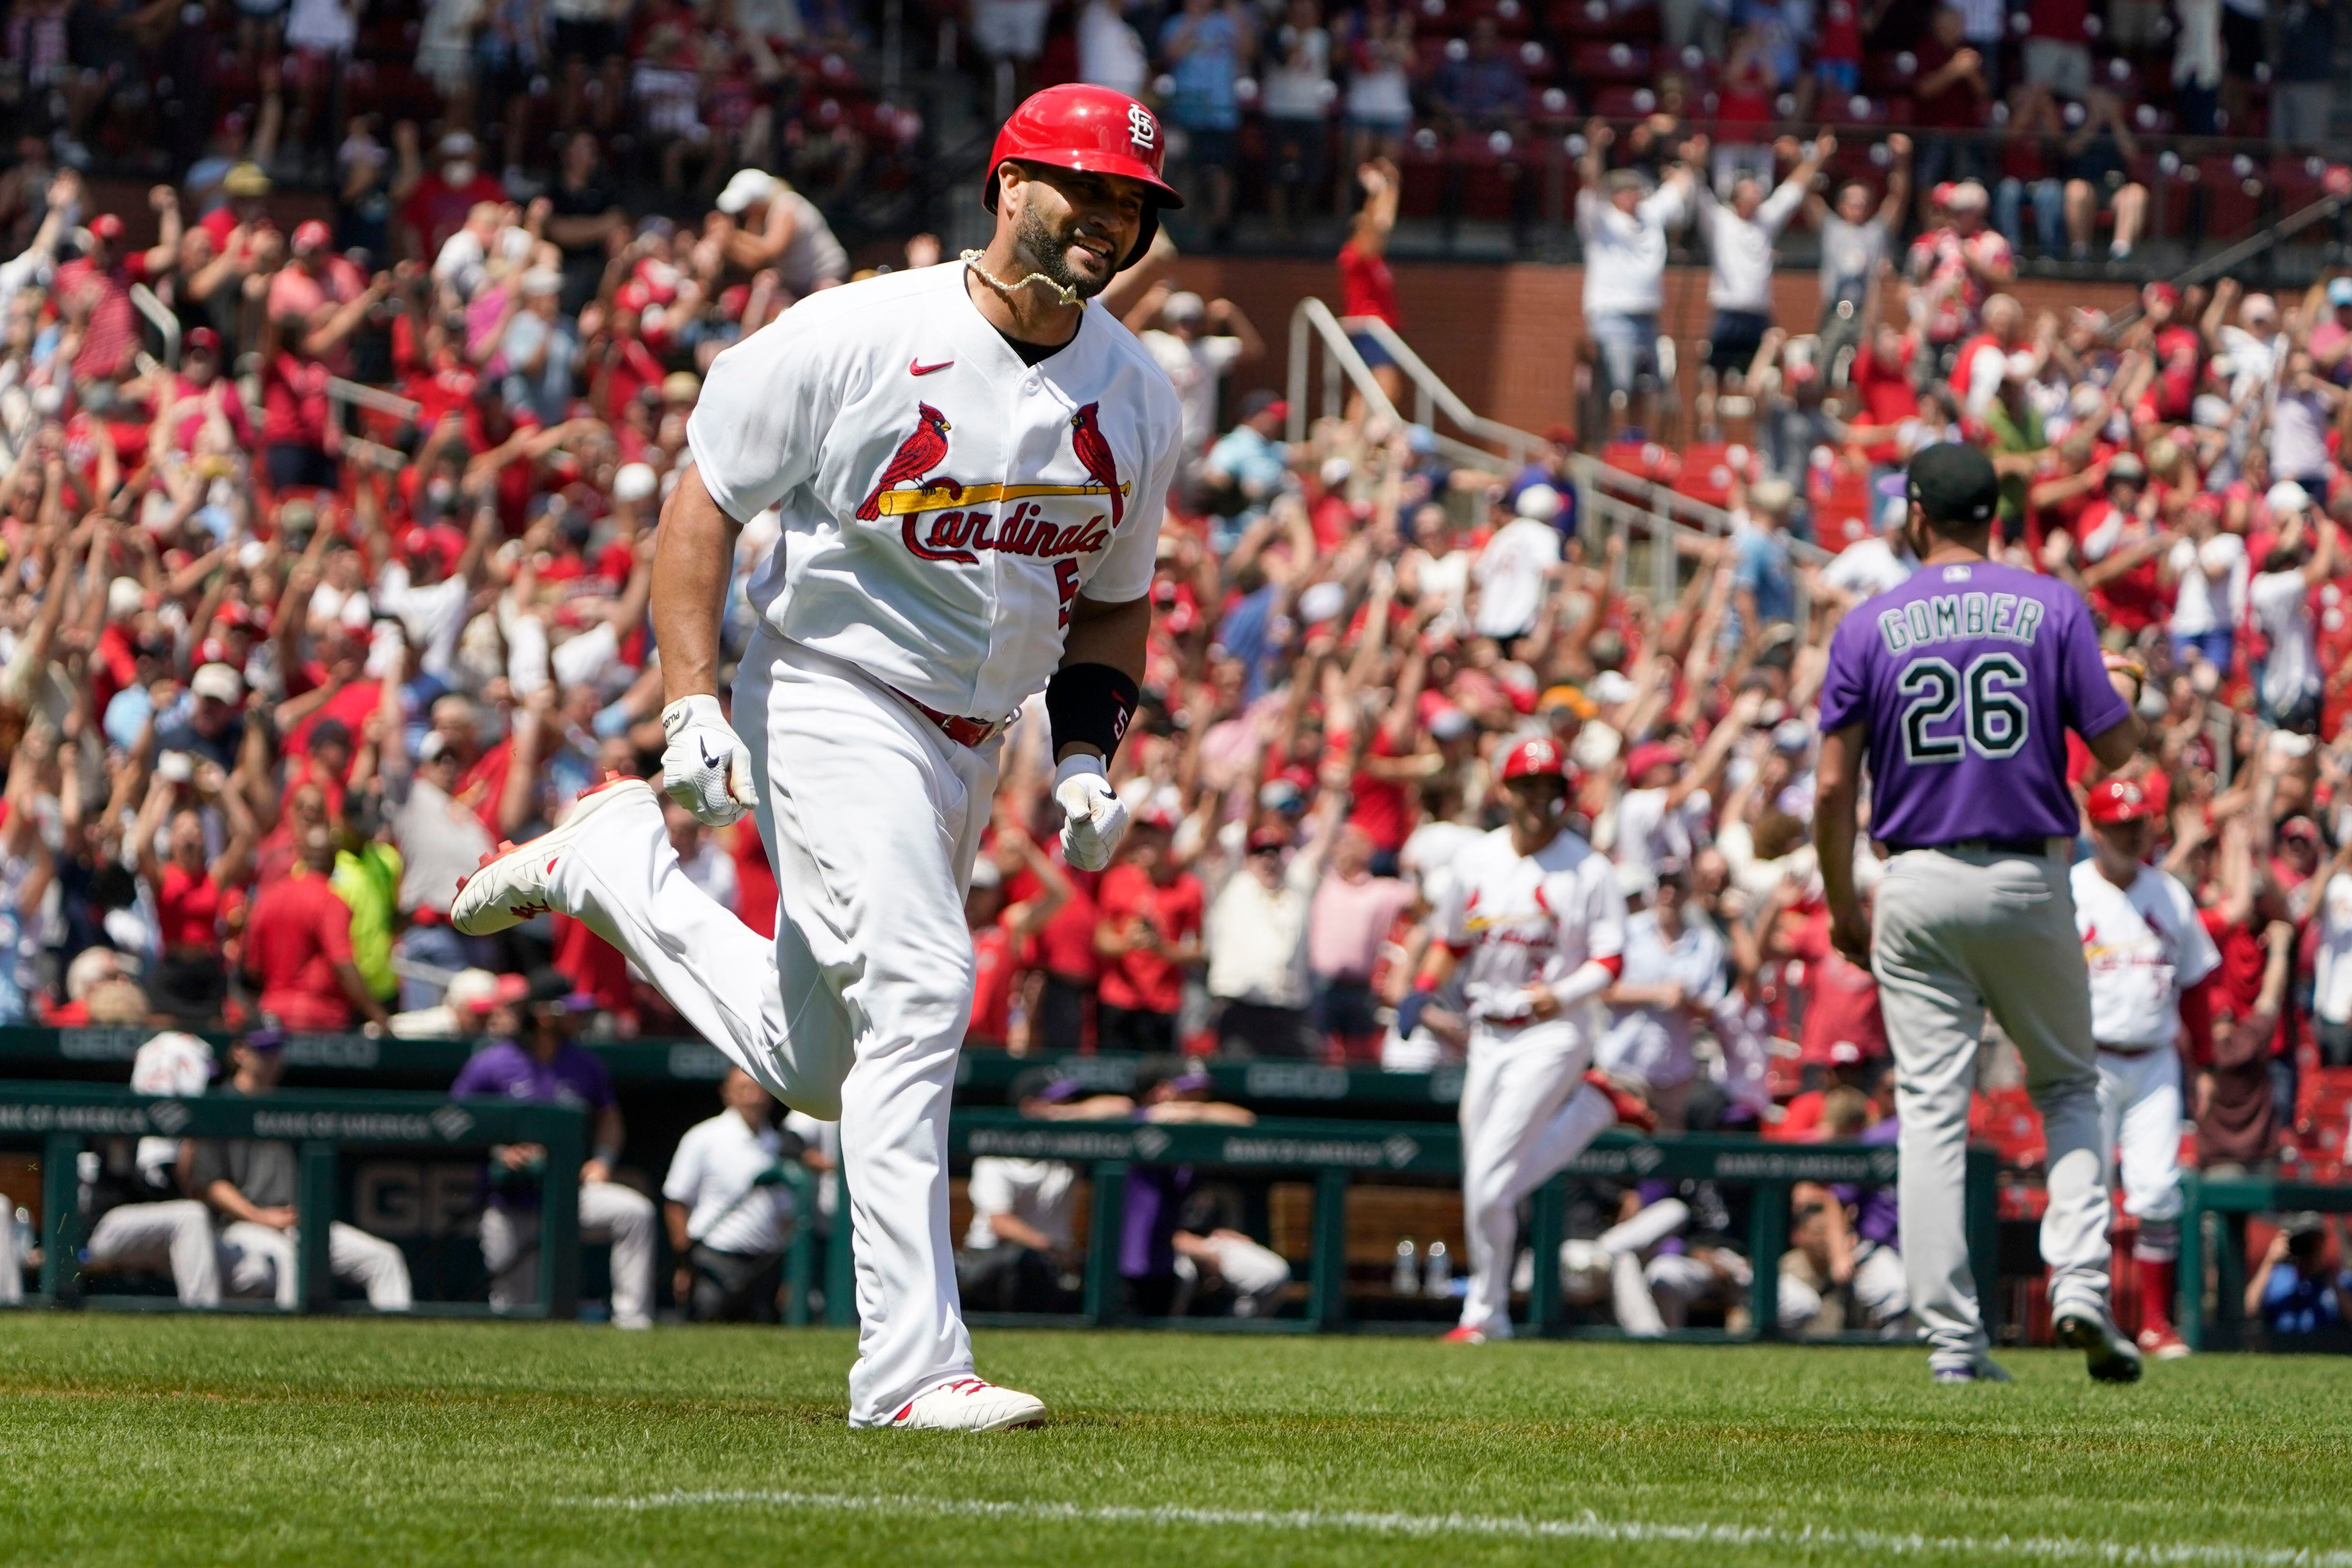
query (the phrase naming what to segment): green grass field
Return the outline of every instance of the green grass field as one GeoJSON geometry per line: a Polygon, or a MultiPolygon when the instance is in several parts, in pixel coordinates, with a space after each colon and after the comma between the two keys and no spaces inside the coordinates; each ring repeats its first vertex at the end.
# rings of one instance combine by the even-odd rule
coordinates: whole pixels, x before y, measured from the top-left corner
{"type": "Polygon", "coordinates": [[[0,1316],[0,1562],[90,1564],[971,1563],[1262,1564],[1938,1563],[2352,1564],[2352,1363],[2217,1355],[2154,1368],[2136,1389],[2092,1386],[2068,1354],[2014,1353],[2015,1385],[1934,1388],[1917,1351],[1530,1343],[1469,1349],[1394,1339],[993,1332],[978,1340],[983,1373],[1045,1395],[1055,1415],[1046,1429],[982,1436],[849,1432],[842,1424],[850,1337],[824,1331],[668,1330],[640,1335],[561,1325],[29,1314],[0,1316]]]}

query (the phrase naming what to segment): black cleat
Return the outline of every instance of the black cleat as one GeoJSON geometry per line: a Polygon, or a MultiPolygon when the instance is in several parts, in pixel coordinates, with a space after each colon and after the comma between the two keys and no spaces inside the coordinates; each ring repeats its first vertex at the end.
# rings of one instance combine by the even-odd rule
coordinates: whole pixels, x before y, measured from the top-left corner
{"type": "Polygon", "coordinates": [[[2137,1383],[2142,1375],[2143,1359],[2139,1349],[2117,1330],[2105,1311],[2095,1308],[2072,1307],[2059,1310],[2053,1324],[2058,1344],[2085,1352],[2088,1374],[2095,1381],[2122,1384],[2137,1383]]]}

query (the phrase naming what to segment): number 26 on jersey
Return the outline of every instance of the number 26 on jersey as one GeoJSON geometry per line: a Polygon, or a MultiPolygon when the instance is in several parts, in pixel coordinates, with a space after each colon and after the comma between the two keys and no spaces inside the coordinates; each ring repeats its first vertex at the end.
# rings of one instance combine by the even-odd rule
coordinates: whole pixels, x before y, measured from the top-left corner
{"type": "Polygon", "coordinates": [[[1913,765],[1957,763],[1969,748],[1984,758],[1998,760],[2012,756],[2024,745],[2029,734],[2029,712],[2017,693],[2028,685],[2028,673],[2020,660],[2007,652],[1986,652],[1969,662],[1964,673],[1943,657],[1916,657],[1903,668],[1896,688],[1906,700],[1901,717],[1905,759],[1913,765]]]}

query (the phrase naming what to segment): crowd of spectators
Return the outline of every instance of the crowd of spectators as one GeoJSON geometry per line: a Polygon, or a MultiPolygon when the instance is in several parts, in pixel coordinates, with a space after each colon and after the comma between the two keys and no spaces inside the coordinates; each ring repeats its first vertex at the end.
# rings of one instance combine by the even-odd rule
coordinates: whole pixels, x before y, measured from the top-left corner
{"type": "MultiPolygon", "coordinates": [[[[1457,218],[1483,184],[1488,212],[1523,230],[1542,200],[1538,167],[1558,163],[1560,140],[1588,116],[1642,122],[1679,142],[1677,129],[1707,131],[1717,140],[1712,181],[1726,199],[1740,172],[1768,174],[1774,128],[1819,123],[1920,133],[1923,185],[1971,178],[2012,188],[2003,228],[2021,239],[2019,196],[2031,198],[2038,243],[2053,254],[2083,254],[2095,222],[2111,222],[2122,254],[2131,251],[2156,157],[2145,140],[2179,135],[2166,174],[2222,148],[2219,138],[2269,139],[2282,153],[2306,153],[2332,142],[2339,8],[2326,0],[1975,0],[1929,6],[1839,0],[1375,0],[1327,9],[1318,0],[1190,0],[1162,9],[1128,0],[1090,0],[1072,14],[1066,45],[1046,0],[974,0],[974,37],[1028,69],[1159,96],[1178,132],[1170,166],[1202,197],[1211,237],[1228,232],[1237,183],[1247,184],[1283,238],[1301,213],[1349,210],[1349,171],[1373,155],[1432,172],[1424,190],[1444,216],[1457,218]]],[[[2272,173],[2263,160],[2235,168],[2225,156],[2213,173],[2223,187],[2272,173]]],[[[2284,179],[2297,184],[2294,158],[2283,158],[2284,179]]]]}
{"type": "MultiPolygon", "coordinates": [[[[1123,280],[1118,308],[1184,391],[1190,459],[1162,545],[1148,700],[1119,766],[1139,825],[1121,864],[1098,879],[1066,870],[1049,849],[1038,725],[1011,742],[995,840],[972,896],[985,963],[975,1047],[1217,1050],[1429,1064],[1444,1039],[1381,1040],[1432,876],[1493,806],[1487,758],[1521,730],[1546,729],[1574,748],[1589,825],[1644,900],[1654,879],[1686,895],[1657,939],[1675,953],[1674,1005],[1627,1012],[1657,1091],[1679,1090],[1741,1011],[1823,1071],[1838,1038],[1882,1050],[1835,993],[1804,847],[1813,680],[1832,617],[1906,570],[1883,529],[1900,462],[1929,440],[1986,443],[2005,476],[2005,550],[2079,584],[2114,639],[2150,657],[2167,702],[2147,766],[2176,805],[2174,855],[2247,952],[2273,917],[2296,922],[2299,980],[2272,1054],[2276,1114],[2245,1145],[2294,1124],[2296,1043],[2352,1066],[2352,890],[2330,903],[2347,629],[2336,458],[2352,375],[2352,278],[2289,299],[2150,285],[2127,327],[2087,312],[2032,319],[2009,293],[1979,189],[1958,184],[1905,258],[1881,228],[1862,310],[1824,284],[1824,321],[1851,324],[1843,346],[1759,321],[1722,439],[1681,459],[1717,477],[1733,531],[1688,557],[1675,603],[1626,595],[1619,547],[1578,523],[1571,430],[1517,476],[1449,466],[1427,431],[1358,414],[1286,443],[1288,411],[1266,393],[1220,401],[1224,378],[1265,352],[1244,312],[1186,290],[1164,253],[1123,280]]],[[[129,255],[68,170],[15,274],[4,367],[7,813],[0,836],[8,952],[0,1013],[18,1023],[133,1020],[452,1034],[446,986],[460,970],[561,973],[593,1030],[661,1034],[676,1016],[591,932],[551,917],[507,940],[462,939],[445,920],[455,880],[499,839],[528,837],[606,769],[646,773],[659,735],[645,612],[652,522],[678,467],[699,364],[796,294],[777,267],[814,251],[816,288],[842,268],[815,216],[766,174],[733,177],[700,235],[648,227],[610,246],[580,304],[549,214],[479,203],[424,262],[364,273],[318,227],[268,250],[257,218],[156,189],[165,238],[129,255]],[[188,333],[176,373],[142,357],[123,290],[135,276],[175,310],[200,311],[187,240],[224,226],[247,271],[188,333]],[[336,371],[389,365],[382,405],[345,409],[336,371]],[[261,345],[247,385],[224,372],[239,325],[261,345]]],[[[712,836],[679,814],[673,831],[690,876],[764,927],[773,882],[748,827],[712,836]]],[[[1732,1101],[1770,1119],[1769,1062],[1721,1047],[1707,1068],[1732,1101]]],[[[1750,183],[1712,212],[1718,228],[1784,216],[1807,189],[1794,178],[1763,205],[1750,183]]],[[[1659,449],[1618,443],[1606,456],[1655,476],[1659,449]]],[[[743,571],[775,542],[757,524],[744,534],[743,571]]]]}
{"type": "MultiPolygon", "coordinates": [[[[1188,458],[1162,539],[1146,700],[1116,768],[1137,825],[1118,865],[1097,877],[1058,862],[1041,719],[1017,728],[968,910],[982,960],[970,1048],[1244,1055],[1428,1070],[1460,1052],[1460,1022],[1441,1002],[1402,1037],[1392,1021],[1453,850],[1496,818],[1495,758],[1525,732],[1550,733],[1576,759],[1580,827],[1613,858],[1637,912],[1601,1065],[1672,1125],[1885,1136],[1885,1040],[1870,979],[1831,947],[1809,840],[1815,689],[1834,618],[1910,568],[1888,530],[1900,464],[1926,442],[1983,443],[2004,475],[2003,553],[2077,584],[2113,641],[2150,662],[2148,747],[2128,770],[2167,803],[2163,856],[2195,890],[2224,957],[2194,1097],[2201,1159],[2336,1169],[2352,1058],[2352,822],[2344,818],[2352,661],[2352,491],[2338,476],[2352,392],[2352,277],[2289,298],[2151,284],[2128,320],[2028,312],[1998,219],[2052,212],[2068,243],[2130,204],[2067,159],[1986,184],[1949,160],[1966,139],[1884,140],[1871,182],[1817,184],[1839,142],[1746,143],[1720,128],[1709,142],[1657,119],[1590,127],[1580,224],[1624,256],[1586,320],[1612,381],[1638,387],[1654,348],[1664,226],[1708,226],[1719,399],[1689,450],[1591,436],[1610,463],[1727,509],[1727,535],[1684,542],[1672,599],[1627,593],[1627,540],[1582,515],[1572,427],[1515,475],[1450,464],[1431,433],[1357,407],[1292,442],[1284,405],[1224,384],[1265,351],[1245,311],[1191,290],[1165,246],[1111,300],[1184,393],[1188,458]],[[1769,317],[1773,236],[1801,210],[1824,233],[1820,331],[1791,335],[1769,317]]],[[[815,202],[732,140],[632,141],[622,128],[676,37],[575,5],[524,60],[550,68],[548,169],[464,129],[355,128],[338,152],[338,217],[277,227],[272,173],[332,123],[314,66],[268,79],[257,122],[225,117],[195,165],[131,216],[102,210],[55,137],[26,139],[0,192],[0,726],[9,758],[0,832],[0,1023],[371,1031],[482,1039],[468,1086],[599,1109],[581,1214],[645,1278],[662,1213],[611,1174],[625,1129],[582,1034],[676,1033],[669,1007],[585,928],[551,915],[494,939],[461,938],[446,920],[455,880],[501,838],[529,838],[607,770],[649,774],[660,750],[658,679],[645,619],[652,532],[709,359],[852,267],[815,202]],[[698,224],[629,217],[614,156],[711,195],[698,224]],[[176,365],[140,313],[151,296],[177,331],[176,365]]],[[[1333,89],[1252,79],[1289,152],[1363,196],[1341,264],[1349,315],[1399,320],[1381,251],[1399,210],[1405,131],[1431,104],[1486,127],[1520,55],[1505,0],[1426,72],[1412,10],[1370,4],[1323,37],[1310,0],[1273,26],[1196,0],[1150,30],[1099,0],[1075,20],[1173,78],[1171,112],[1213,177],[1219,117],[1263,48],[1333,89]]],[[[1898,25],[1826,5],[1805,32],[1742,0],[1728,56],[1741,79],[1835,81],[1839,28],[1898,25]]],[[[775,886],[750,823],[717,834],[671,813],[688,874],[766,931],[775,886]]],[[[2074,69],[2039,3],[2015,51],[1984,37],[1921,72],[2065,95],[2074,69]]],[[[210,1163],[183,1179],[230,1226],[283,1219],[277,1173],[210,1163]]],[[[1820,1199],[1799,1247],[1864,1316],[1855,1205],[1820,1199]]],[[[1644,1277],[1663,1321],[1738,1284],[1733,1253],[1695,1247],[1644,1277]]],[[[444,89],[488,89],[514,17],[446,21],[444,89]]],[[[497,1289],[519,1300],[532,1278],[528,1223],[486,1220],[497,1289]]],[[[65,139],[90,134],[128,74],[59,79],[65,139]]],[[[774,1143],[748,1098],[712,1142],[741,1163],[774,1143]]],[[[750,627],[740,585],[776,536],[745,531],[729,616],[733,647],[750,627]]],[[[740,1301],[749,1273],[719,1256],[678,1288],[740,1301]]],[[[212,1268],[287,1289],[275,1254],[248,1231],[250,1258],[212,1268]]],[[[1660,23],[1703,47],[1716,7],[1668,5],[1660,23]]],[[[763,26],[856,31],[856,19],[805,5],[763,26]]],[[[2134,133],[2095,103],[2065,140],[2134,133]]],[[[190,1223],[178,1209],[139,1235],[169,1254],[190,1223]]],[[[893,264],[935,265],[939,244],[918,236],[893,264]]],[[[2018,1101],[1994,1074],[1983,1126],[2018,1101]]],[[[353,1277],[393,1284],[353,1244],[353,1277]]]]}
{"type": "Polygon", "coordinates": [[[1524,233],[1589,116],[1709,132],[1719,195],[1787,129],[1822,124],[1919,133],[1922,188],[1960,178],[2009,188],[2001,227],[2055,254],[2079,254],[2106,225],[2128,252],[2155,171],[2208,185],[2205,234],[2242,229],[2261,187],[2308,185],[2304,157],[2332,143],[2341,7],[2335,0],[1965,0],[1948,6],[1847,0],[940,0],[912,8],[832,0],[245,0],[110,8],[51,1],[25,7],[0,34],[0,127],[15,132],[19,167],[0,182],[0,221],[37,221],[40,187],[56,166],[177,177],[210,194],[231,174],[333,195],[337,243],[388,258],[437,156],[417,126],[469,136],[464,180],[430,191],[426,258],[475,200],[529,200],[582,185],[575,159],[602,165],[593,180],[680,216],[744,164],[775,172],[832,212],[943,172],[940,79],[968,78],[975,117],[992,125],[1034,86],[1084,79],[1152,100],[1171,124],[1170,169],[1193,197],[1184,234],[1222,244],[1244,209],[1288,242],[1301,220],[1350,210],[1355,167],[1381,156],[1407,169],[1414,212],[1507,217],[1524,233]]]}

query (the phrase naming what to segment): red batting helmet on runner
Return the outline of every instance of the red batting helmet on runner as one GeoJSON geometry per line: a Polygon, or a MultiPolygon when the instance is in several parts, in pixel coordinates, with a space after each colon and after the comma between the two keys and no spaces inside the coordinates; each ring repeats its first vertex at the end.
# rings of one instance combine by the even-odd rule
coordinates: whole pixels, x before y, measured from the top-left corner
{"type": "Polygon", "coordinates": [[[1166,134],[1157,115],[1143,103],[1111,89],[1076,83],[1045,89],[1024,100],[1006,121],[995,140],[983,188],[983,205],[992,213],[998,208],[998,167],[1008,160],[1136,179],[1151,191],[1135,246],[1120,266],[1121,270],[1142,258],[1157,232],[1159,211],[1182,207],[1182,198],[1162,177],[1166,134]]]}
{"type": "Polygon", "coordinates": [[[1557,742],[1548,738],[1538,736],[1521,742],[1507,753],[1502,765],[1501,779],[1506,783],[1526,776],[1546,776],[1565,779],[1567,775],[1564,753],[1557,742]]]}

